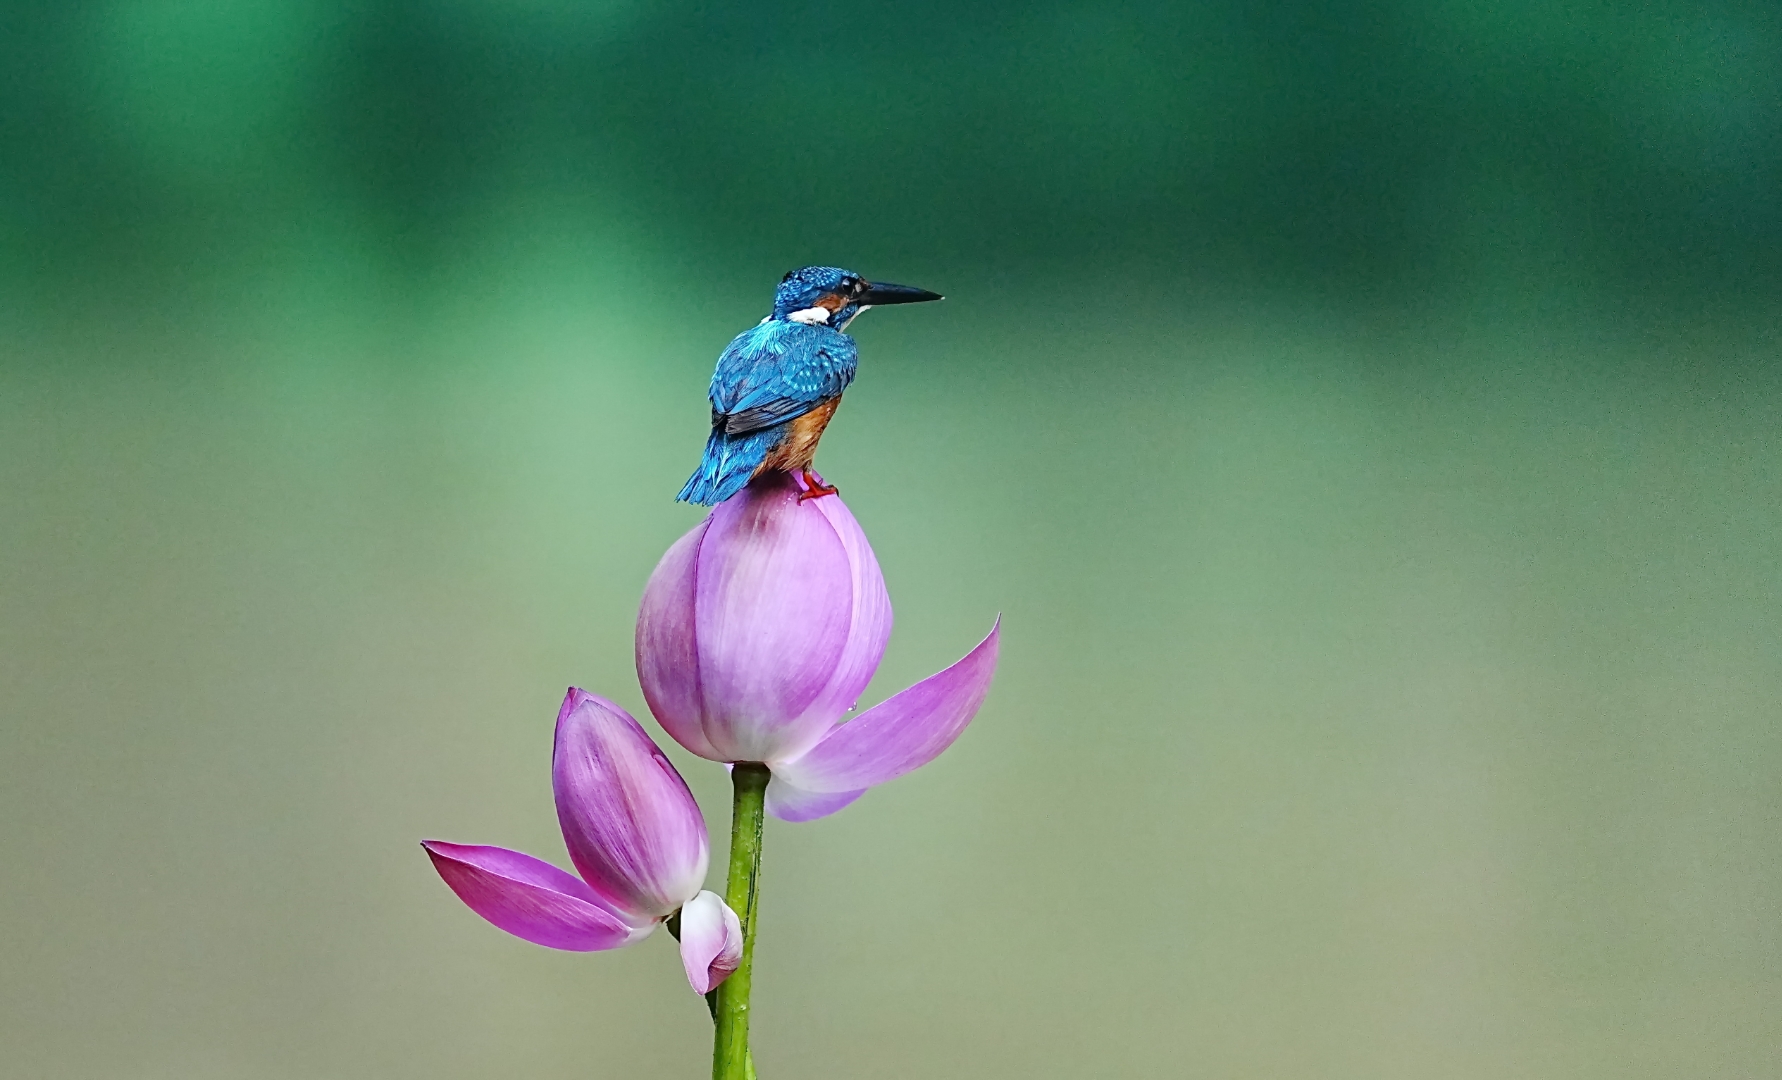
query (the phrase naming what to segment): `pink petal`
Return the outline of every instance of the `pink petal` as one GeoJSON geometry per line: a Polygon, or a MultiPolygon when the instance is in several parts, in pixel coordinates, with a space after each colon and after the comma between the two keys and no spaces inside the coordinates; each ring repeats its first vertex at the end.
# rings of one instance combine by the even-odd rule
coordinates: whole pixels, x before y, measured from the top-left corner
{"type": "Polygon", "coordinates": [[[997,661],[1000,619],[986,638],[967,655],[947,669],[904,690],[847,723],[838,725],[808,753],[790,762],[773,763],[773,772],[790,786],[816,793],[852,792],[880,784],[926,764],[952,744],[978,710],[988,690],[997,661]]]}
{"type": "Polygon", "coordinates": [[[850,709],[875,672],[891,630],[891,609],[881,573],[865,534],[837,495],[798,502],[799,480],[775,473],[756,482],[712,511],[707,520],[671,547],[650,578],[639,614],[636,661],[647,702],[667,732],[692,752],[719,761],[790,759],[810,748],[850,709]]]}
{"type": "Polygon", "coordinates": [[[865,793],[865,789],[838,793],[814,793],[793,787],[776,772],[771,778],[766,793],[766,808],[769,813],[782,820],[797,822],[813,820],[829,815],[849,805],[865,793]]]}
{"type": "Polygon", "coordinates": [[[681,908],[680,945],[685,970],[694,991],[705,994],[723,982],[740,964],[743,946],[743,937],[739,917],[712,891],[701,891],[681,908]]]}
{"type": "Polygon", "coordinates": [[[579,879],[556,867],[525,854],[500,847],[460,845],[437,841],[422,842],[441,878],[470,908],[495,926],[530,942],[561,950],[590,951],[620,947],[649,934],[650,926],[636,927],[606,908],[601,899],[579,879]]]}
{"type": "Polygon", "coordinates": [[[806,724],[803,729],[808,740],[801,745],[788,741],[779,752],[784,757],[796,757],[825,736],[832,725],[854,707],[879,666],[893,629],[893,613],[884,579],[875,555],[861,527],[839,495],[813,499],[806,504],[817,508],[828,520],[846,552],[850,569],[853,609],[847,640],[830,681],[805,713],[813,720],[822,719],[822,724],[806,724]]]}
{"type": "Polygon", "coordinates": [[[695,616],[696,563],[700,544],[712,520],[710,516],[670,546],[647,582],[640,607],[635,646],[636,666],[646,702],[663,729],[686,749],[706,759],[723,760],[704,733],[704,701],[700,685],[695,616]]]}
{"type": "Polygon", "coordinates": [[[704,820],[684,780],[631,716],[611,701],[571,688],[558,718],[552,776],[560,822],[572,862],[593,891],[636,924],[646,924],[673,912],[701,889],[708,865],[708,842],[704,820]]]}
{"type": "Polygon", "coordinates": [[[759,761],[809,745],[842,714],[805,716],[840,667],[853,617],[853,584],[847,549],[815,500],[801,504],[791,482],[757,483],[715,509],[700,547],[695,576],[696,632],[706,737],[726,761],[759,761]]]}

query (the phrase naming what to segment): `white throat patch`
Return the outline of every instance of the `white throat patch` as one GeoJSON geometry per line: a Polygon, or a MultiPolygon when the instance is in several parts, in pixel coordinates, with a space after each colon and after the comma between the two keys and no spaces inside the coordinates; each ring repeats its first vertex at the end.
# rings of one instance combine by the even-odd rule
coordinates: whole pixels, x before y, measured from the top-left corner
{"type": "Polygon", "coordinates": [[[821,307],[812,307],[789,313],[787,317],[790,321],[806,324],[826,324],[832,314],[828,309],[821,307]]]}

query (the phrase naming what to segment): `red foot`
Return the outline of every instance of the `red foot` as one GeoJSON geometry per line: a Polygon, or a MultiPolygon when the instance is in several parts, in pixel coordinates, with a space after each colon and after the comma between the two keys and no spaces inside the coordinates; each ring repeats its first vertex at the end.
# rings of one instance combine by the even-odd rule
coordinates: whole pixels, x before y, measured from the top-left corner
{"type": "Polygon", "coordinates": [[[797,501],[801,504],[808,499],[819,498],[826,495],[838,494],[838,489],[833,486],[826,485],[809,470],[805,469],[799,472],[806,488],[799,493],[797,501]]]}

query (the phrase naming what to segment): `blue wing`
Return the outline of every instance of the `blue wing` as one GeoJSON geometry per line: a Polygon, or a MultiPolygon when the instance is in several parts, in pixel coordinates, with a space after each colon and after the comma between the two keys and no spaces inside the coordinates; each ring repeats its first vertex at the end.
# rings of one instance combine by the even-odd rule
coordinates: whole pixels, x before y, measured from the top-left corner
{"type": "Polygon", "coordinates": [[[710,387],[714,431],[737,436],[771,427],[802,415],[840,395],[853,380],[858,365],[854,339],[829,327],[780,321],[762,323],[735,338],[720,357],[710,387]]]}
{"type": "Polygon", "coordinates": [[[711,384],[712,428],[703,459],[676,498],[705,505],[716,505],[742,489],[784,436],[787,424],[841,394],[852,381],[858,364],[854,339],[829,327],[770,320],[737,336],[720,356],[711,384]]]}

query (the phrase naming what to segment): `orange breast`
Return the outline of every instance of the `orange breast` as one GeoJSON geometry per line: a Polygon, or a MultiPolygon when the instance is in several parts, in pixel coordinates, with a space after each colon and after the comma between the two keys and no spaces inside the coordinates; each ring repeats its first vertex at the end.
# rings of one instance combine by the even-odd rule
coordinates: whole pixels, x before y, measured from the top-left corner
{"type": "Polygon", "coordinates": [[[790,422],[785,437],[769,453],[756,474],[769,469],[790,472],[811,467],[820,437],[842,399],[838,396],[790,422]]]}

